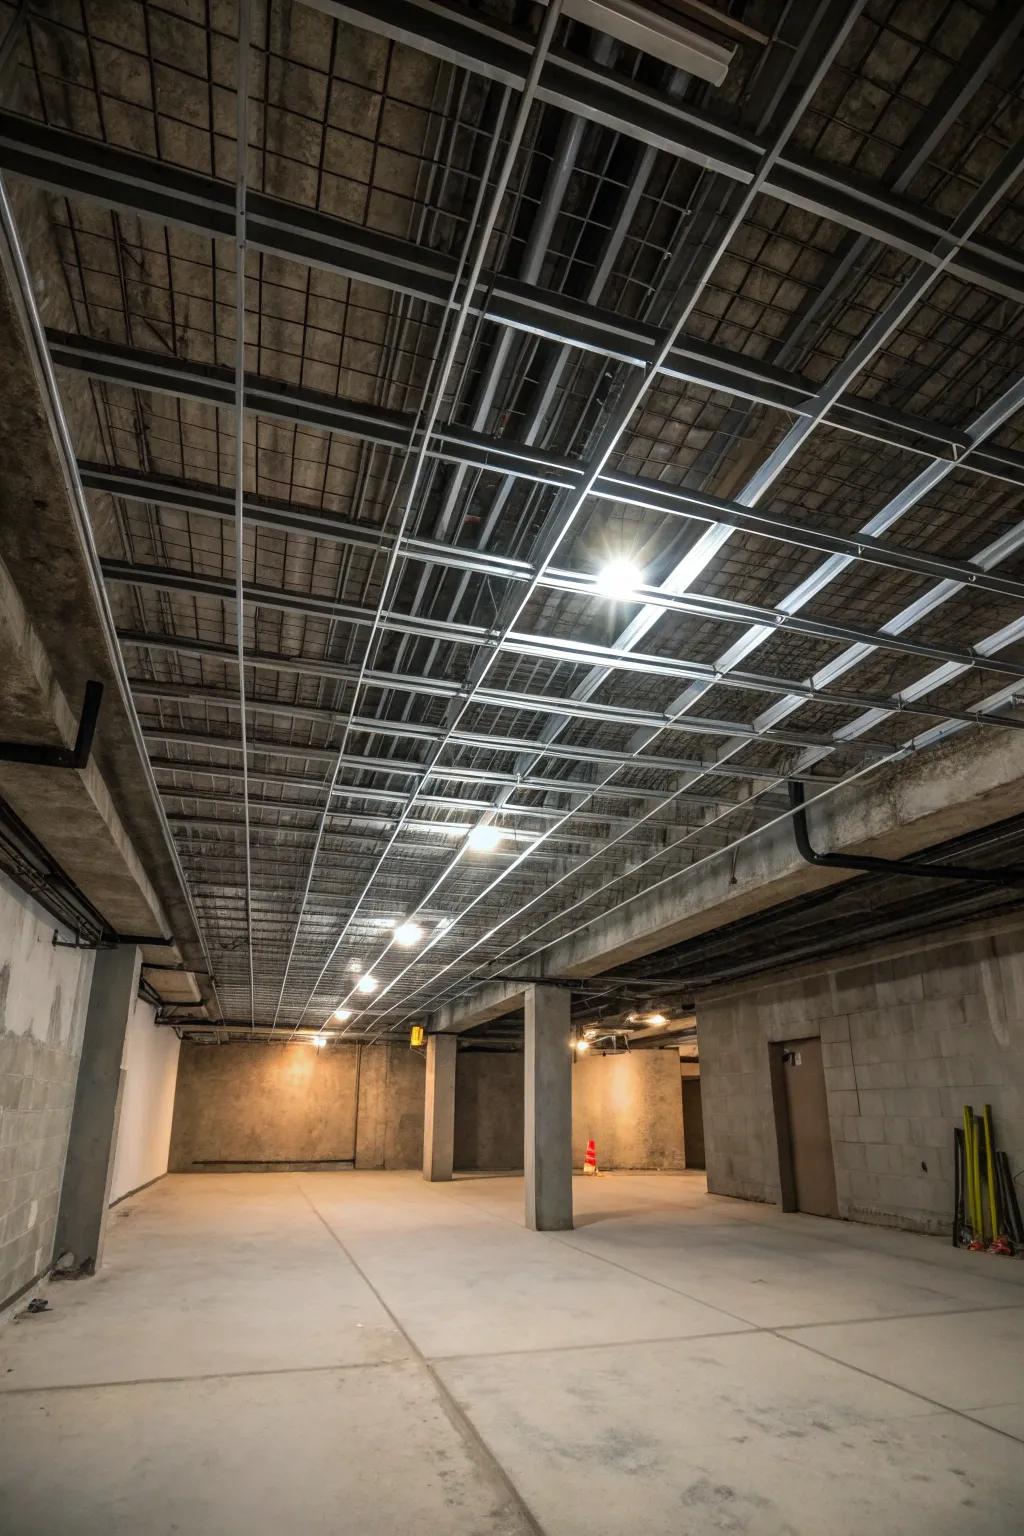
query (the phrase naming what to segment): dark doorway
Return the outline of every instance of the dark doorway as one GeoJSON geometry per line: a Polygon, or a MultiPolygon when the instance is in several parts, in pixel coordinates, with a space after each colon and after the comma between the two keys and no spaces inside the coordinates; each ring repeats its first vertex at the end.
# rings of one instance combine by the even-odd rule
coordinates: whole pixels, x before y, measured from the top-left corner
{"type": "Polygon", "coordinates": [[[705,1169],[705,1156],[700,1077],[683,1077],[682,1083],[684,1158],[684,1167],[705,1169]]]}
{"type": "Polygon", "coordinates": [[[793,1207],[800,1211],[821,1216],[839,1217],[836,1186],[820,1038],[813,1037],[784,1042],[781,1047],[781,1069],[788,1137],[779,1136],[781,1152],[787,1138],[792,1176],[793,1207]]]}

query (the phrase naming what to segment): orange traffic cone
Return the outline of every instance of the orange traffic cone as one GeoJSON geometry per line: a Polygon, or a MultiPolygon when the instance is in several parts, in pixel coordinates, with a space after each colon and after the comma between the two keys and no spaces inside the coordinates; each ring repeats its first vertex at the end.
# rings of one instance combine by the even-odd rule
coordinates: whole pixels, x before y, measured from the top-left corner
{"type": "Polygon", "coordinates": [[[587,1140],[583,1170],[584,1175],[596,1175],[598,1171],[597,1167],[596,1152],[596,1145],[593,1139],[587,1140]]]}

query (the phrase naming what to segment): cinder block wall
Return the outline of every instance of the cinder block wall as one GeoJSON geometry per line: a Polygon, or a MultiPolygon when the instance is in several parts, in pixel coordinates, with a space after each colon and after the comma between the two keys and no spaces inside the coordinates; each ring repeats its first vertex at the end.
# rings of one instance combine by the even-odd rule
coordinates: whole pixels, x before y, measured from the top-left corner
{"type": "Polygon", "coordinates": [[[459,1051],[456,1064],[455,1133],[454,1164],[460,1170],[515,1171],[523,1167],[524,1075],[524,1057],[521,1051],[507,1052],[459,1051]]]}
{"type": "MultiPolygon", "coordinates": [[[[573,1066],[573,1164],[581,1169],[587,1140],[594,1137],[601,1167],[676,1171],[684,1167],[681,1082],[678,1055],[668,1050],[603,1055],[599,1053],[578,1057],[573,1066]]],[[[506,1053],[460,1052],[457,1063],[455,1145],[455,1167],[464,1170],[519,1170],[523,1163],[523,1052],[506,1053]]]]}
{"type": "Polygon", "coordinates": [[[423,1056],[403,1045],[315,1048],[308,1044],[274,1045],[239,1043],[219,1047],[185,1041],[180,1052],[169,1161],[170,1171],[191,1172],[216,1164],[276,1164],[353,1160],[359,1168],[413,1168],[422,1162],[424,1073],[423,1056]]]}
{"type": "Polygon", "coordinates": [[[964,1102],[992,1105],[998,1144],[1007,1150],[1015,1170],[1024,1165],[1024,923],[1005,919],[887,946],[709,991],[697,1001],[708,1182],[712,1192],[771,1202],[779,1200],[779,1175],[768,1067],[768,1044],[805,1036],[821,1037],[840,1214],[846,1218],[934,1232],[946,1231],[951,1217],[953,1132],[964,1102]]]}
{"type": "Polygon", "coordinates": [[[599,1166],[608,1169],[646,1169],[675,1172],[684,1168],[681,1078],[678,1052],[667,1050],[646,1050],[603,1055],[591,1053],[576,1059],[573,1068],[573,1164],[581,1168],[588,1138],[596,1141],[599,1166]]]}
{"type": "Polygon", "coordinates": [[[53,946],[55,921],[0,875],[0,1309],[52,1263],[55,1226],[94,959],[92,952],[53,946]]]}

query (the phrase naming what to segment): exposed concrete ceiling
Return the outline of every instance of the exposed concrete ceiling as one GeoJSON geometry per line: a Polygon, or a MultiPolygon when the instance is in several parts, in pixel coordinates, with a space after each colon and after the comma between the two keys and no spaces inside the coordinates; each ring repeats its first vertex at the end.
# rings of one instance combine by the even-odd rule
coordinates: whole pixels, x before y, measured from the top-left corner
{"type": "MultiPolygon", "coordinates": [[[[629,902],[636,954],[670,941],[740,857],[769,867],[781,833],[733,846],[779,809],[787,776],[820,790],[962,733],[965,754],[1015,753],[1020,660],[1024,361],[1019,5],[719,6],[732,64],[717,89],[538,7],[346,3],[93,3],[35,6],[16,51],[15,115],[0,120],[0,148],[72,432],[139,720],[227,1019],[288,1028],[327,1025],[359,1037],[397,1030],[535,952],[537,926],[569,957],[589,934],[588,974],[619,957],[602,914],[629,902]],[[632,561],[643,582],[625,602],[595,591],[595,576],[614,557],[632,561]],[[238,235],[245,239],[242,482],[238,482],[238,235]],[[466,845],[480,821],[503,833],[490,852],[466,845]],[[424,935],[404,951],[391,930],[412,915],[424,935]],[[237,152],[239,84],[246,95],[244,187],[237,152]],[[246,752],[242,753],[238,644],[246,662],[246,752]],[[356,964],[373,971],[377,992],[356,993],[356,964]]],[[[1024,809],[1008,779],[998,814],[1024,809]]]]}

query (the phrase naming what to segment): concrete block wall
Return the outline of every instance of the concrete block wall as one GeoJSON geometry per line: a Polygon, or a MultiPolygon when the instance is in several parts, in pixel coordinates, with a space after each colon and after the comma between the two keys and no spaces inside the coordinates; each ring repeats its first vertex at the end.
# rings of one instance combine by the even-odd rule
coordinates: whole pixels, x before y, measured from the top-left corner
{"type": "Polygon", "coordinates": [[[454,1167],[458,1170],[516,1171],[523,1168],[524,1132],[524,1057],[522,1052],[463,1051],[457,1054],[456,1071],[454,1167]]]}
{"type": "Polygon", "coordinates": [[[356,1152],[356,1167],[362,1169],[409,1169],[422,1167],[425,1078],[424,1052],[412,1050],[404,1043],[363,1048],[359,1098],[359,1122],[356,1152]]]}
{"type": "Polygon", "coordinates": [[[415,1168],[422,1160],[424,1073],[422,1054],[403,1045],[316,1048],[306,1043],[290,1045],[237,1044],[218,1046],[183,1042],[179,1059],[169,1161],[170,1171],[191,1172],[212,1164],[278,1165],[292,1163],[354,1160],[358,1168],[415,1168]]]}
{"type": "Polygon", "coordinates": [[[815,1035],[821,1039],[840,1214],[846,1218],[933,1232],[947,1231],[951,1215],[953,1131],[965,1102],[992,1105],[998,1144],[1007,1150],[1015,1170],[1024,1164],[1024,923],[1003,919],[870,950],[709,991],[697,1002],[709,1190],[773,1203],[779,1200],[779,1176],[768,1066],[768,1043],[815,1035]]]}
{"type": "MultiPolygon", "coordinates": [[[[242,1164],[259,1165],[355,1159],[356,1168],[419,1168],[423,1153],[424,1056],[403,1043],[362,1048],[360,1061],[356,1048],[235,1044],[223,1047],[184,1042],[180,1053],[169,1162],[171,1171],[197,1171],[204,1165],[242,1164]],[[358,1122],[354,1114],[358,1079],[358,1122]]],[[[573,1067],[573,1161],[581,1167],[586,1138],[597,1138],[602,1167],[674,1170],[684,1167],[679,1057],[674,1051],[581,1057],[573,1067]]],[[[456,1066],[455,1167],[460,1170],[513,1171],[523,1168],[524,1053],[459,1051],[456,1066]]]]}
{"type": "MultiPolygon", "coordinates": [[[[681,1084],[678,1054],[668,1050],[603,1055],[599,1053],[578,1057],[573,1066],[573,1164],[582,1168],[586,1141],[594,1137],[601,1166],[607,1169],[644,1168],[672,1172],[684,1167],[681,1084]]],[[[523,1163],[523,1053],[459,1052],[456,1085],[455,1163],[456,1169],[519,1170],[523,1163]]]]}
{"type": "Polygon", "coordinates": [[[646,1050],[603,1055],[592,1053],[576,1058],[573,1069],[573,1163],[578,1168],[582,1166],[587,1139],[595,1139],[599,1166],[606,1169],[648,1169],[660,1171],[680,1171],[684,1166],[681,1076],[678,1052],[670,1050],[646,1050]]]}
{"type": "Polygon", "coordinates": [[[94,958],[90,951],[53,947],[55,921],[4,877],[0,875],[0,1308],[44,1271],[53,1260],[54,1233],[94,958]]]}

